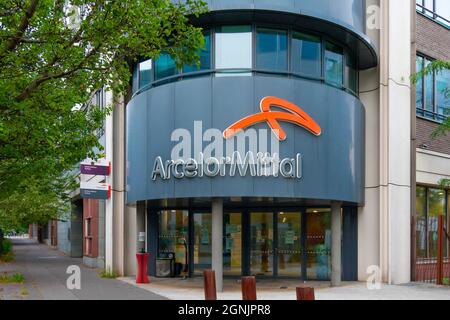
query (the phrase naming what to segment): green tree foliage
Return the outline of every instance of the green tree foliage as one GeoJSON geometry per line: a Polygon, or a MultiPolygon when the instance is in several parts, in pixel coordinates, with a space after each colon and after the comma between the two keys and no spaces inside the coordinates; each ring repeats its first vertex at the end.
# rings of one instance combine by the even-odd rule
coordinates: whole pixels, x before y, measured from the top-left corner
{"type": "MultiPolygon", "coordinates": [[[[424,68],[424,69],[417,73],[412,76],[412,80],[414,84],[418,82],[418,80],[422,78],[426,75],[436,73],[446,69],[450,70],[450,61],[435,60],[424,68]]],[[[450,108],[447,108],[446,113],[448,117],[446,119],[432,134],[432,138],[434,139],[438,137],[447,135],[450,131],[450,108]]],[[[450,180],[444,179],[440,181],[441,186],[446,187],[450,186],[450,180]]],[[[450,84],[445,90],[446,97],[450,98],[450,84]]]]}
{"type": "Polygon", "coordinates": [[[103,151],[95,132],[102,123],[105,113],[96,107],[85,108],[96,89],[104,87],[118,94],[129,96],[132,65],[138,57],[156,58],[163,51],[172,55],[178,65],[185,63],[199,63],[199,50],[203,45],[202,30],[189,24],[189,16],[197,16],[206,10],[206,6],[201,0],[187,0],[178,2],[167,0],[123,0],[119,1],[101,0],[1,0],[0,8],[0,224],[10,228],[32,222],[45,221],[67,208],[67,192],[73,188],[74,176],[68,173],[84,158],[97,156],[93,150],[103,151]]]}

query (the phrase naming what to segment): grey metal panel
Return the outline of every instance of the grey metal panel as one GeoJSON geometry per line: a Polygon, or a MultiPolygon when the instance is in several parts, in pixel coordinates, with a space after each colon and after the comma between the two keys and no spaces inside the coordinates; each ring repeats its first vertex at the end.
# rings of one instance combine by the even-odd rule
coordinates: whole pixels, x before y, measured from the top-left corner
{"type": "MultiPolygon", "coordinates": [[[[364,120],[365,114],[363,105],[357,98],[343,91],[321,83],[283,77],[251,76],[247,77],[223,77],[185,80],[161,86],[144,92],[133,99],[128,106],[128,127],[133,127],[132,121],[140,121],[138,127],[142,127],[142,107],[147,109],[146,137],[140,130],[128,130],[128,141],[132,141],[127,150],[128,159],[141,159],[129,162],[128,179],[129,191],[127,195],[129,201],[201,197],[272,197],[326,200],[337,200],[362,204],[364,200],[364,120]],[[281,123],[289,137],[280,146],[280,157],[294,157],[297,152],[303,154],[303,180],[292,180],[281,178],[249,177],[235,177],[195,178],[188,181],[172,179],[165,181],[159,179],[152,181],[150,175],[155,158],[160,155],[165,160],[171,159],[171,149],[176,144],[170,141],[172,131],[176,128],[192,129],[194,120],[203,120],[203,130],[213,127],[222,130],[239,119],[259,111],[260,98],[272,95],[288,100],[302,108],[316,120],[322,128],[323,134],[318,138],[303,129],[288,123],[281,123]],[[138,98],[142,95],[147,95],[147,100],[138,98]]],[[[254,128],[268,128],[266,124],[262,123],[254,128]]]]}

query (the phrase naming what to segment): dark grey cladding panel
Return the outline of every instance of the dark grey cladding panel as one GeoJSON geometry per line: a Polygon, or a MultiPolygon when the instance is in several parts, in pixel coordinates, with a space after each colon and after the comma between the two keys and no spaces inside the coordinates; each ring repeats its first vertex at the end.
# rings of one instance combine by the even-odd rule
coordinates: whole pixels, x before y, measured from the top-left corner
{"type": "MultiPolygon", "coordinates": [[[[232,197],[263,197],[296,198],[319,200],[340,200],[351,203],[364,204],[364,154],[365,110],[360,101],[355,97],[345,92],[317,82],[279,77],[249,76],[247,77],[208,77],[186,80],[157,87],[146,91],[134,97],[127,107],[127,125],[128,201],[187,198],[232,197]],[[175,143],[171,141],[172,130],[179,128],[188,129],[193,136],[194,121],[203,120],[203,130],[214,128],[222,130],[238,120],[259,111],[260,99],[271,94],[290,101],[305,110],[322,127],[322,136],[316,137],[302,128],[283,122],[282,127],[286,130],[287,139],[280,144],[280,158],[293,157],[298,153],[303,154],[303,180],[277,178],[228,176],[211,178],[206,177],[189,179],[151,180],[152,167],[157,156],[167,160],[171,158],[171,151],[175,143]]],[[[268,128],[266,124],[261,123],[254,128],[268,128]]]]}

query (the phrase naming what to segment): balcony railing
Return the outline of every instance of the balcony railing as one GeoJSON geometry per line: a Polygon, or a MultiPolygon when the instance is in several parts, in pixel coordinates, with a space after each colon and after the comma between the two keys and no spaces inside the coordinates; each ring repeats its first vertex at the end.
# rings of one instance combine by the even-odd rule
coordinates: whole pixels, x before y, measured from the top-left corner
{"type": "Polygon", "coordinates": [[[416,4],[416,8],[417,12],[431,19],[449,29],[450,29],[450,20],[447,19],[432,10],[429,9],[419,4],[416,4]]]}

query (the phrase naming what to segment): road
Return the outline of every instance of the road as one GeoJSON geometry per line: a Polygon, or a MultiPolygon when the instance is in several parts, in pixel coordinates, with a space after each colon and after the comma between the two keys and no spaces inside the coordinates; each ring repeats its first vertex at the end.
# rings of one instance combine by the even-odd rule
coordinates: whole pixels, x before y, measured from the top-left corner
{"type": "Polygon", "coordinates": [[[82,265],[82,259],[68,257],[58,251],[28,239],[13,239],[13,248],[16,258],[12,263],[0,263],[0,273],[6,272],[11,273],[22,273],[25,278],[25,284],[0,284],[0,300],[121,300],[160,300],[165,298],[151,292],[115,279],[103,279],[98,274],[98,270],[89,268],[82,265]],[[70,275],[66,273],[67,267],[72,265],[80,266],[81,273],[81,289],[69,290],[66,285],[67,280],[70,275]]]}

